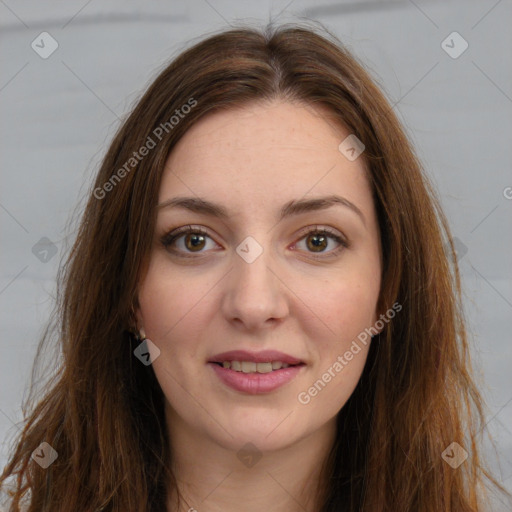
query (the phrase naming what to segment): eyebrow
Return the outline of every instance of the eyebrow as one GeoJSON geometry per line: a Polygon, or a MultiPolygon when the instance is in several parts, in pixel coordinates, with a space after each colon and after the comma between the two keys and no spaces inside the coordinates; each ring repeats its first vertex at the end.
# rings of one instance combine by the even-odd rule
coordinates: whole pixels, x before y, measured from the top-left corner
{"type": "MultiPolygon", "coordinates": [[[[282,206],[279,216],[279,221],[290,216],[310,212],[324,210],[335,205],[345,206],[358,215],[366,227],[366,220],[361,210],[354,204],[346,198],[336,195],[327,196],[309,199],[297,200],[293,200],[286,203],[282,206]]],[[[201,198],[193,197],[176,197],[167,200],[157,205],[158,210],[165,208],[184,208],[190,211],[215,217],[227,220],[232,217],[226,209],[220,205],[201,198]]]]}

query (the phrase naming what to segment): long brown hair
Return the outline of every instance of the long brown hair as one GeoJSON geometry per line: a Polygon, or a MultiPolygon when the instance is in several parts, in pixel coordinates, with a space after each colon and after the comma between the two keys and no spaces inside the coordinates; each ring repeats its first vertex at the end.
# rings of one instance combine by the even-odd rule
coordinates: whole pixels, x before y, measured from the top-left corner
{"type": "MultiPolygon", "coordinates": [[[[174,477],[168,468],[171,456],[164,415],[164,398],[151,366],[142,365],[132,354],[138,342],[133,335],[137,290],[150,253],[161,177],[166,159],[178,140],[195,122],[209,112],[277,98],[329,107],[330,121],[345,126],[365,144],[364,158],[376,207],[382,241],[383,271],[378,307],[382,313],[397,301],[403,309],[372,343],[360,382],[337,418],[338,437],[324,466],[325,491],[320,512],[358,511],[429,512],[482,512],[482,498],[489,482],[506,492],[485,468],[478,453],[484,423],[483,402],[472,378],[457,262],[449,228],[435,194],[388,100],[356,58],[327,30],[298,24],[260,29],[241,27],[211,35],[183,52],[159,74],[116,133],[89,194],[75,242],[59,273],[55,313],[60,351],[58,367],[39,401],[30,400],[31,408],[0,480],[4,487],[11,480],[12,512],[25,500],[28,512],[164,511],[174,477]],[[455,470],[441,455],[455,441],[468,452],[468,459],[455,470]],[[56,460],[44,470],[30,456],[45,441],[58,453],[56,460]]],[[[40,342],[40,348],[52,338],[48,328],[40,342]]]]}

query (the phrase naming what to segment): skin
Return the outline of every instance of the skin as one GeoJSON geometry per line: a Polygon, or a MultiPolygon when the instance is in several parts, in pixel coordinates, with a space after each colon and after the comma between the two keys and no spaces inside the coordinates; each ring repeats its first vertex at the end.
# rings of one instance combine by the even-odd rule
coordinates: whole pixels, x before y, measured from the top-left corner
{"type": "Polygon", "coordinates": [[[381,283],[381,246],[377,218],[362,156],[350,162],[337,148],[350,132],[327,118],[325,108],[277,100],[207,115],[189,129],[171,153],[165,166],[158,203],[179,196],[194,196],[221,204],[231,213],[227,220],[179,208],[159,208],[148,269],[139,286],[138,328],[160,349],[152,365],[167,400],[166,413],[173,456],[171,465],[186,503],[180,509],[213,512],[239,510],[242,503],[244,511],[315,511],[314,492],[318,485],[318,472],[334,441],[336,415],[351,395],[363,371],[369,347],[360,343],[361,351],[307,404],[299,403],[297,394],[308,390],[365,329],[375,324],[379,317],[376,307],[381,283]],[[276,349],[301,359],[307,364],[292,381],[270,393],[253,395],[233,390],[222,383],[207,362],[214,354],[235,349],[257,350],[276,349]],[[365,220],[348,208],[339,204],[322,210],[297,214],[279,221],[277,216],[284,202],[340,194],[360,208],[365,220]],[[189,224],[209,232],[196,251],[184,234],[166,249],[160,240],[167,232],[189,224]],[[330,227],[351,243],[347,249],[331,238],[318,253],[311,242],[316,236],[302,234],[302,228],[330,227]],[[263,253],[250,264],[238,255],[235,248],[249,235],[263,247],[263,253]],[[241,463],[236,453],[249,442],[256,446],[261,457],[251,468],[241,463]]]}

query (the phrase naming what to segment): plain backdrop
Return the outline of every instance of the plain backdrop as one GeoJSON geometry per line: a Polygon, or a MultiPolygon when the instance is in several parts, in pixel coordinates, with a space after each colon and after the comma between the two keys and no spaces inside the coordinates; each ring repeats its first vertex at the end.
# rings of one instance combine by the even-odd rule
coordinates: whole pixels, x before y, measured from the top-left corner
{"type": "MultiPolygon", "coordinates": [[[[75,234],[67,224],[89,188],[100,161],[120,121],[153,78],[178,53],[203,36],[240,21],[261,26],[271,19],[282,23],[310,19],[322,21],[363,62],[391,101],[439,194],[456,242],[477,377],[488,405],[486,430],[495,438],[496,451],[487,443],[484,450],[498,479],[512,489],[512,288],[511,284],[512,212],[512,30],[512,2],[508,0],[371,1],[301,0],[270,1],[198,0],[183,2],[155,0],[151,2],[82,0],[51,2],[0,0],[0,139],[1,173],[0,204],[1,246],[0,295],[1,310],[0,409],[1,466],[6,463],[8,440],[16,433],[36,347],[52,309],[57,269],[75,234]]],[[[511,505],[497,502],[492,510],[512,510],[511,505]]]]}

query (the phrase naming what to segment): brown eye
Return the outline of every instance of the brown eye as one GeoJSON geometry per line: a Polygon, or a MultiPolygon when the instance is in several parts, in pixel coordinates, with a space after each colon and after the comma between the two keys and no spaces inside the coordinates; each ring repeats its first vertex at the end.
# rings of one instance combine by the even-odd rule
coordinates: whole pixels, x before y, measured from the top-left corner
{"type": "Polygon", "coordinates": [[[344,249],[349,247],[349,243],[341,236],[337,233],[326,228],[320,228],[316,227],[315,229],[310,229],[304,232],[302,237],[296,245],[300,248],[300,245],[304,240],[306,248],[304,249],[307,253],[311,254],[316,258],[321,258],[335,256],[344,249]],[[330,242],[334,242],[338,245],[333,248],[329,249],[330,242]],[[314,253],[318,255],[317,257],[314,253]]]}
{"type": "Polygon", "coordinates": [[[215,245],[207,232],[200,228],[195,228],[192,226],[186,226],[166,234],[161,239],[162,245],[168,250],[180,255],[186,256],[194,253],[199,254],[207,251],[202,249],[208,249],[207,245],[210,240],[215,247],[215,245]]]}
{"type": "Polygon", "coordinates": [[[205,244],[205,236],[201,234],[190,233],[185,235],[184,242],[186,248],[192,251],[200,250],[204,248],[205,244]]]}
{"type": "Polygon", "coordinates": [[[308,248],[315,252],[320,252],[324,250],[328,245],[328,241],[327,237],[323,234],[311,234],[306,237],[307,243],[308,248]]]}

